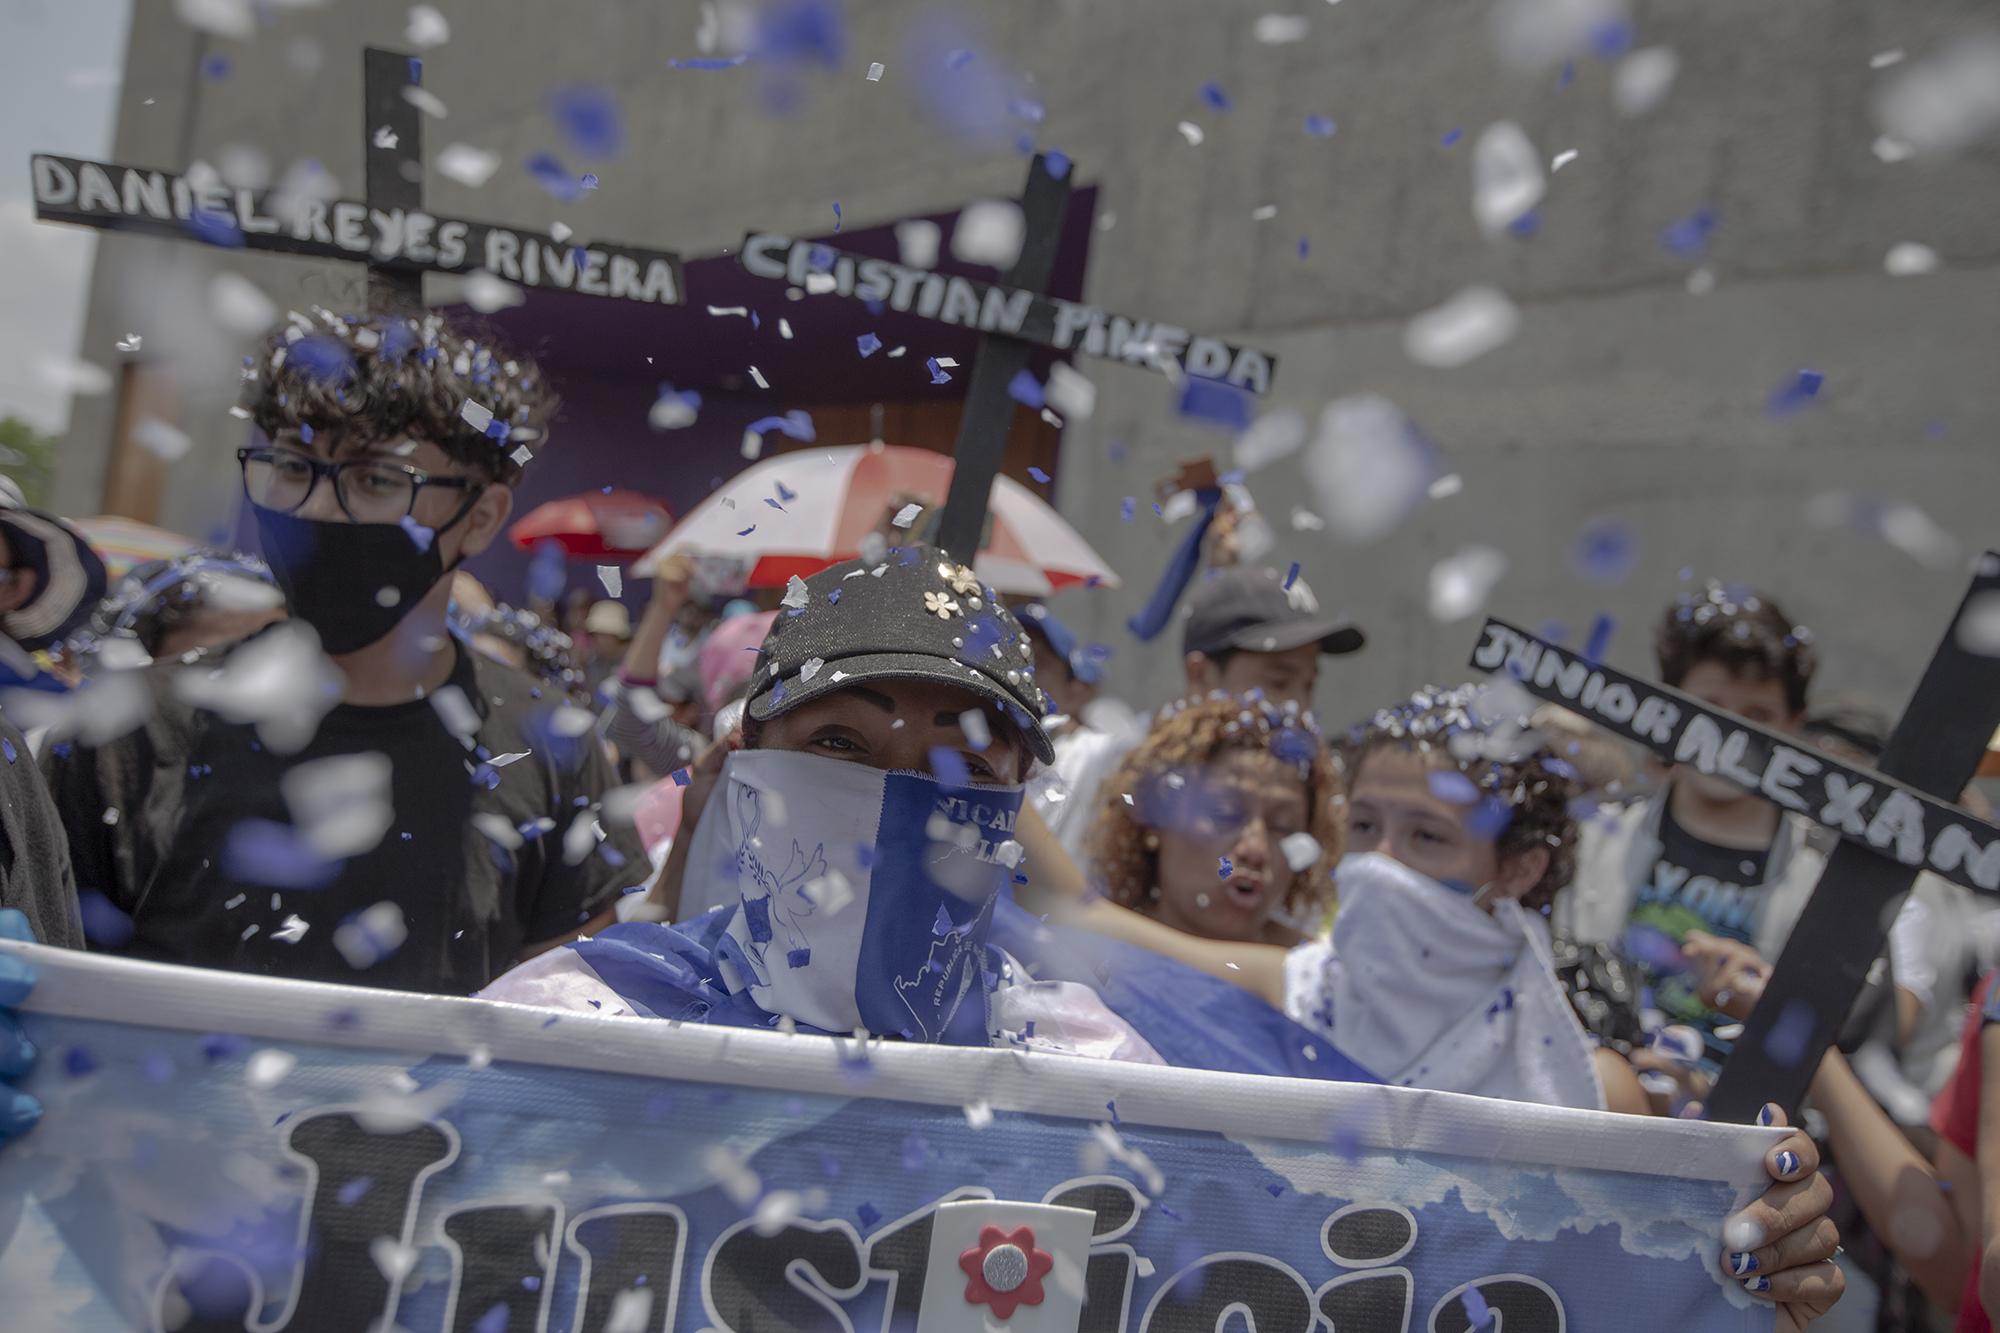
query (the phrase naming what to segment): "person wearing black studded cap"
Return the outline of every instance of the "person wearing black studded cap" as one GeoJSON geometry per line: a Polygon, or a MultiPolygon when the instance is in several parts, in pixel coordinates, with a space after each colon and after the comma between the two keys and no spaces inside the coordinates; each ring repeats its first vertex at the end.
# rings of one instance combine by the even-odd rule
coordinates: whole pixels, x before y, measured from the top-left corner
{"type": "Polygon", "coordinates": [[[1183,630],[1183,654],[1188,694],[1198,696],[1220,690],[1242,697],[1257,689],[1273,703],[1297,702],[1302,708],[1311,708],[1322,656],[1355,653],[1366,644],[1362,630],[1344,618],[1322,612],[1311,589],[1295,570],[1232,564],[1208,571],[1197,580],[1189,597],[1183,630]]]}

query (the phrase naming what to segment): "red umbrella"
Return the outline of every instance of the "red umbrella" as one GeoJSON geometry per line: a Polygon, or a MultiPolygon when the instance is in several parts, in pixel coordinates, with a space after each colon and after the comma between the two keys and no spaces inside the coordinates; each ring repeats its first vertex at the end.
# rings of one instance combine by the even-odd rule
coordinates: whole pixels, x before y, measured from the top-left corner
{"type": "Polygon", "coordinates": [[[569,559],[623,562],[638,558],[662,540],[672,526],[674,517],[663,503],[636,492],[613,490],[590,492],[542,503],[510,528],[509,538],[522,550],[532,550],[544,542],[555,541],[569,559]]]}

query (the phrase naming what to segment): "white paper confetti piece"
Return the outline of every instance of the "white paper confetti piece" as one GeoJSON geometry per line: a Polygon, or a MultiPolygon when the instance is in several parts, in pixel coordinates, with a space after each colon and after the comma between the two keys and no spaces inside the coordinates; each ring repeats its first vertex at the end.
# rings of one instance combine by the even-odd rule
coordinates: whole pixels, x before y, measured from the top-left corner
{"type": "Polygon", "coordinates": [[[1438,478],[1428,487],[1428,494],[1431,499],[1437,500],[1456,495],[1462,492],[1464,485],[1462,475],[1452,472],[1438,478]]]}
{"type": "Polygon", "coordinates": [[[817,657],[812,657],[801,665],[797,678],[802,682],[810,682],[825,665],[824,659],[817,657]]]}
{"type": "Polygon", "coordinates": [[[488,314],[523,304],[526,298],[522,288],[480,268],[466,275],[463,285],[463,293],[466,303],[479,313],[488,314]]]}
{"type": "Polygon", "coordinates": [[[792,340],[794,335],[788,319],[781,317],[778,321],[778,327],[781,338],[788,340],[792,340]]]}
{"type": "Polygon", "coordinates": [[[1413,317],[1405,327],[1404,344],[1407,354],[1420,364],[1442,368],[1460,367],[1507,343],[1518,329],[1520,320],[1518,308],[1504,293],[1488,285],[1474,285],[1466,288],[1438,306],[1413,317]]]}
{"type": "Polygon", "coordinates": [[[1557,153],[1551,160],[1550,169],[1552,175],[1579,157],[1579,151],[1574,149],[1568,149],[1557,153]]]}
{"type": "Polygon", "coordinates": [[[1202,128],[1192,122],[1183,120],[1177,124],[1177,129],[1191,146],[1198,146],[1203,143],[1205,136],[1202,128]]]}
{"type": "Polygon", "coordinates": [[[597,577],[610,598],[618,598],[622,592],[622,571],[618,565],[596,565],[597,577]]]}
{"type": "Polygon", "coordinates": [[[418,85],[406,84],[400,92],[404,100],[425,114],[437,119],[445,119],[448,115],[448,111],[443,101],[430,91],[418,85]]]}
{"type": "Polygon", "coordinates": [[[147,416],[133,427],[132,438],[136,444],[165,461],[172,462],[182,458],[190,451],[192,440],[186,432],[161,419],[147,416]]]}
{"type": "Polygon", "coordinates": [[[975,1130],[982,1130],[993,1124],[994,1114],[990,1102],[983,1100],[965,1104],[962,1108],[968,1126],[975,1130]]]}
{"type": "Polygon", "coordinates": [[[436,165],[440,173],[452,180],[469,188],[481,188],[495,173],[501,164],[499,153],[456,141],[442,149],[438,155],[436,165]]]}
{"type": "Polygon", "coordinates": [[[1885,256],[1884,268],[1887,275],[1900,277],[1915,276],[1931,273],[1939,267],[1939,256],[1931,247],[1915,242],[1903,242],[1892,246],[1885,256]]]}
{"type": "Polygon", "coordinates": [[[223,329],[239,336],[251,336],[265,330],[275,321],[277,306],[250,280],[230,271],[214,275],[208,286],[208,305],[210,314],[223,329]]]}
{"type": "Polygon", "coordinates": [[[1500,121],[1485,127],[1475,143],[1473,155],[1473,213],[1481,229],[1490,236],[1496,235],[1534,209],[1545,193],[1546,179],[1537,150],[1519,125],[1511,121],[1500,121]]]}
{"type": "Polygon", "coordinates": [[[45,387],[77,396],[93,396],[105,393],[111,387],[111,375],[103,368],[93,363],[73,358],[46,357],[38,359],[35,365],[37,376],[45,387]]]}
{"type": "Polygon", "coordinates": [[[1003,270],[1011,267],[1018,259],[1025,235],[1025,218],[1019,205],[1011,200],[980,200],[968,205],[960,214],[954,226],[951,239],[951,254],[963,262],[989,265],[1003,270]]]}
{"type": "Polygon", "coordinates": [[[736,316],[747,317],[749,313],[748,308],[743,306],[720,307],[713,305],[709,305],[705,308],[710,316],[736,316]]]}
{"type": "Polygon", "coordinates": [[[605,1333],[645,1333],[650,1324],[655,1292],[652,1287],[639,1287],[620,1291],[614,1295],[605,1325],[605,1333]]]}
{"type": "Polygon", "coordinates": [[[405,41],[420,49],[438,46],[448,42],[450,35],[450,27],[445,15],[432,5],[419,3],[410,10],[404,36],[405,41]]]}
{"type": "Polygon", "coordinates": [[[352,968],[363,971],[396,951],[407,938],[407,925],[400,906],[386,899],[371,906],[337,928],[333,936],[333,944],[352,968]]]}
{"type": "Polygon", "coordinates": [[[1253,38],[1260,43],[1268,45],[1280,45],[1294,43],[1304,39],[1308,34],[1310,23],[1305,16],[1272,13],[1260,16],[1253,26],[1253,38]]]}
{"type": "Polygon", "coordinates": [[[1906,53],[1901,47],[1882,51],[1870,56],[1869,67],[1874,70],[1878,70],[1892,66],[1901,62],[1905,59],[1906,53]]]}
{"type": "Polygon", "coordinates": [[[1078,422],[1088,420],[1094,411],[1097,395],[1097,385],[1083,374],[1065,363],[1057,362],[1051,366],[1045,389],[1045,398],[1048,404],[1069,421],[1078,422]]]}
{"type": "Polygon", "coordinates": [[[790,609],[801,609],[808,605],[810,600],[810,591],[801,576],[793,575],[788,582],[780,605],[790,609]]]}
{"type": "Polygon", "coordinates": [[[392,1287],[401,1283],[415,1265],[419,1254],[413,1246],[401,1244],[388,1235],[380,1235],[371,1240],[369,1247],[370,1257],[392,1287]]]}
{"type": "Polygon", "coordinates": [[[1296,453],[1305,441],[1308,431],[1307,419],[1295,409],[1282,407],[1263,412],[1234,442],[1233,455],[1236,467],[1244,471],[1255,471],[1296,453]]]}
{"type": "Polygon", "coordinates": [[[180,20],[189,26],[220,36],[241,39],[254,37],[257,29],[256,17],[249,0],[177,0],[175,8],[180,20]]]}
{"type": "Polygon", "coordinates": [[[1635,117],[1652,111],[1666,98],[1678,73],[1679,57],[1671,47],[1650,47],[1630,53],[1620,61],[1613,75],[1612,93],[1614,105],[1621,115],[1635,117]]]}
{"type": "Polygon", "coordinates": [[[1496,548],[1474,544],[1435,564],[1429,574],[1429,612],[1434,619],[1448,623],[1465,618],[1483,607],[1488,596],[1507,568],[1507,558],[1496,548]]]}
{"type": "Polygon", "coordinates": [[[751,365],[748,369],[749,374],[755,384],[761,389],[767,389],[771,386],[757,366],[751,365]]]}
{"type": "Polygon", "coordinates": [[[1322,851],[1320,843],[1309,833],[1301,831],[1286,836],[1280,843],[1281,853],[1287,865],[1294,874],[1302,873],[1314,865],[1320,858],[1322,851]]]}
{"type": "Polygon", "coordinates": [[[533,459],[533,452],[525,444],[513,450],[508,457],[518,466],[524,467],[533,459]]]}
{"type": "Polygon", "coordinates": [[[1251,216],[1254,221],[1267,221],[1277,217],[1278,209],[1275,204],[1265,204],[1253,209],[1251,216]]]}
{"type": "Polygon", "coordinates": [[[917,517],[923,511],[923,506],[915,503],[910,503],[903,506],[892,519],[892,526],[901,529],[908,529],[913,525],[917,517]]]}
{"type": "Polygon", "coordinates": [[[281,925],[272,931],[271,936],[273,940],[288,943],[296,943],[303,939],[309,929],[309,923],[295,914],[288,914],[281,925]]]}
{"type": "Polygon", "coordinates": [[[871,62],[865,79],[870,82],[879,82],[882,78],[886,68],[882,62],[871,62]]]}
{"type": "Polygon", "coordinates": [[[983,751],[988,748],[992,740],[990,728],[987,719],[981,710],[975,708],[967,710],[959,715],[958,721],[968,744],[975,750],[983,751]]]}
{"type": "Polygon", "coordinates": [[[298,1059],[295,1053],[275,1048],[266,1048],[253,1053],[245,1063],[245,1081],[254,1089],[268,1089],[283,1081],[297,1065],[298,1059]]]}
{"type": "Polygon", "coordinates": [[[2000,127],[2000,31],[1982,31],[1950,39],[1946,45],[1887,76],[1874,101],[1876,123],[1883,134],[1919,153],[1946,153],[1970,146],[2000,127]]]}
{"type": "Polygon", "coordinates": [[[495,420],[492,409],[469,397],[462,402],[458,417],[476,432],[484,434],[495,420]]]}
{"type": "Polygon", "coordinates": [[[911,220],[897,223],[895,229],[901,262],[908,267],[928,269],[935,267],[940,250],[942,232],[938,224],[925,220],[911,220]]]}

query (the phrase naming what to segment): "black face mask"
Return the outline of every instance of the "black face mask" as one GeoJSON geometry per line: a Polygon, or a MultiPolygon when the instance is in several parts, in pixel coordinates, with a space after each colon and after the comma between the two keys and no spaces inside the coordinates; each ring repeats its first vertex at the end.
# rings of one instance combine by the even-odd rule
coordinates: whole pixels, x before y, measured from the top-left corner
{"type": "Polygon", "coordinates": [[[431,534],[431,542],[420,548],[411,531],[398,524],[316,521],[253,504],[265,556],[287,600],[290,614],[316,629],[324,652],[337,656],[354,652],[386,637],[447,572],[435,539],[464,515],[431,534]]]}

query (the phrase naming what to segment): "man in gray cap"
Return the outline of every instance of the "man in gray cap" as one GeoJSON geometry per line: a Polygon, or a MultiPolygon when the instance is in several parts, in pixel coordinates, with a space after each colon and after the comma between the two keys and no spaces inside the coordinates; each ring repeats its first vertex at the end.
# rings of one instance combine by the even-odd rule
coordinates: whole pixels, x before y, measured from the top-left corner
{"type": "Polygon", "coordinates": [[[1240,696],[1259,689],[1271,702],[1311,707],[1321,656],[1357,652],[1366,642],[1360,629],[1345,619],[1323,613],[1308,585],[1297,575],[1266,567],[1231,565],[1206,571],[1196,582],[1187,607],[1183,639],[1184,666],[1189,694],[1204,695],[1219,690],[1240,696]]]}

